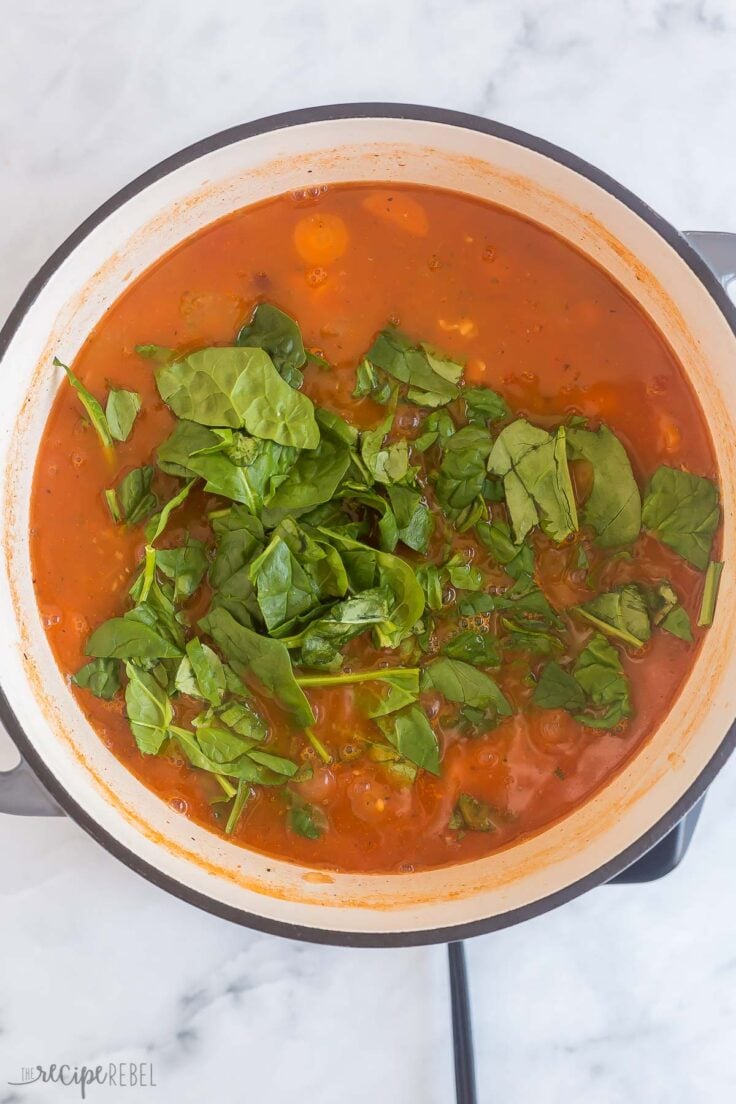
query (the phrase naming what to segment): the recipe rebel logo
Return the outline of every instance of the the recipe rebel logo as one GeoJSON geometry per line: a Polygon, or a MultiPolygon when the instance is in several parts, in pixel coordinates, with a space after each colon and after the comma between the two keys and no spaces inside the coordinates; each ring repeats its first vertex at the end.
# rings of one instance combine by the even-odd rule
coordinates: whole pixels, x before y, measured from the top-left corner
{"type": "Polygon", "coordinates": [[[80,1100],[86,1100],[90,1087],[125,1088],[144,1089],[157,1087],[152,1063],[111,1062],[104,1065],[89,1067],[85,1065],[58,1064],[22,1066],[19,1080],[9,1080],[8,1085],[15,1087],[22,1087],[37,1084],[47,1084],[78,1088],[80,1100]]]}

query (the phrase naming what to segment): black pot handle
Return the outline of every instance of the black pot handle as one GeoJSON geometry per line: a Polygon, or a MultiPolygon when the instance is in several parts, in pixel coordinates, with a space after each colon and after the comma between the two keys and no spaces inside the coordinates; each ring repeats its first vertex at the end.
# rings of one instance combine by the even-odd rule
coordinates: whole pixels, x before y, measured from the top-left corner
{"type": "MultiPolygon", "coordinates": [[[[65,815],[50,796],[27,764],[22,760],[15,768],[0,773],[0,812],[19,815],[65,815]]],[[[690,231],[684,235],[713,271],[725,288],[736,276],[736,234],[725,232],[706,232],[690,231]]]]}
{"type": "Polygon", "coordinates": [[[0,813],[33,816],[64,816],[64,812],[55,802],[26,762],[21,758],[20,762],[10,770],[0,772],[0,813]]]}
{"type": "Polygon", "coordinates": [[[736,233],[717,231],[688,231],[683,234],[692,247],[696,250],[709,266],[725,288],[736,278],[736,233]]]}

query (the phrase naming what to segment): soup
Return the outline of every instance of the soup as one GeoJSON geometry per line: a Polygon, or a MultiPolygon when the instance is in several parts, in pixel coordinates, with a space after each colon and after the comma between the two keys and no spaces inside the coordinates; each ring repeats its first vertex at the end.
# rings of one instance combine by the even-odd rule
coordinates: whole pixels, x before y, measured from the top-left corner
{"type": "Polygon", "coordinates": [[[32,568],[39,610],[57,662],[90,723],[115,755],[177,812],[245,847],[304,864],[346,871],[401,872],[476,859],[560,818],[602,786],[652,733],[674,703],[713,615],[720,569],[717,472],[709,433],[683,371],[652,324],[606,274],[560,239],[515,214],[458,194],[421,187],[355,184],[279,196],[209,226],[160,260],[111,306],[64,376],[39,449],[31,507],[32,568]]]}

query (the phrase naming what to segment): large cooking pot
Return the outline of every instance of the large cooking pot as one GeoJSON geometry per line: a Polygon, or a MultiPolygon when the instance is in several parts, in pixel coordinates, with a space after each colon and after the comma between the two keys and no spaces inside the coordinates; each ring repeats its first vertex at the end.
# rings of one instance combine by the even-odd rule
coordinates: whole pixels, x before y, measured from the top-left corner
{"type": "Polygon", "coordinates": [[[453,939],[510,925],[543,912],[616,875],[656,844],[699,798],[729,754],[736,739],[736,662],[734,544],[736,469],[736,314],[721,284],[736,271],[736,235],[681,235],[619,184],[584,162],[544,141],[485,119],[441,110],[399,105],[363,104],[310,109],[272,117],[225,131],[163,161],[104,204],[54,254],[27,288],[0,335],[3,389],[0,417],[1,536],[6,567],[0,580],[0,716],[26,762],[0,778],[0,810],[41,812],[51,804],[37,785],[36,775],[57,804],[113,854],[167,891],[223,917],[271,932],[310,940],[365,945],[415,944],[453,939]],[[29,557],[29,500],[36,449],[60,379],[51,362],[56,349],[72,357],[106,309],[142,271],[187,236],[234,209],[307,184],[358,180],[403,181],[435,185],[491,200],[545,226],[586,254],[634,297],[669,342],[693,384],[714,437],[723,488],[725,569],[715,623],[676,702],[656,733],[598,794],[560,822],[483,860],[429,872],[398,875],[325,874],[245,850],[177,815],[119,763],[85,720],[52,656],[34,600],[29,557]]]}

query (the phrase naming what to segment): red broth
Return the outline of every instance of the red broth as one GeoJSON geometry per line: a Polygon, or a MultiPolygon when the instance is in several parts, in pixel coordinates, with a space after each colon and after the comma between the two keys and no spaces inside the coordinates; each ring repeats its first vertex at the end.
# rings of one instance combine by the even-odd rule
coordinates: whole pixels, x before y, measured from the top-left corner
{"type": "MultiPolygon", "coordinates": [[[[74,371],[101,398],[111,385],[139,391],[144,405],[132,435],[108,463],[71,387],[61,386],[40,445],[31,506],[32,565],[38,605],[57,663],[67,677],[85,663],[85,640],[102,620],[121,613],[144,551],[142,530],[113,525],[102,492],[130,469],[149,462],[175,422],[156,390],[151,366],[133,351],[141,341],[186,348],[229,343],[258,300],[272,301],[299,321],[306,345],[329,359],[330,371],[310,363],[305,372],[305,393],[362,428],[376,423],[382,408],[352,397],[356,363],[388,319],[466,363],[466,381],[500,390],[514,411],[541,425],[557,423],[572,411],[606,422],[627,447],[640,487],[661,463],[716,478],[716,463],[706,424],[682,369],[657,330],[621,288],[591,262],[551,233],[509,212],[458,194],[422,187],[349,184],[283,196],[237,212],[194,235],[146,271],[109,309],[76,358],[74,371]]],[[[622,731],[592,732],[563,711],[533,709],[524,661],[505,668],[501,686],[520,711],[479,739],[445,734],[441,777],[421,771],[412,786],[391,781],[380,763],[350,757],[350,750],[372,724],[355,711],[352,688],[313,690],[309,695],[317,715],[316,733],[336,757],[328,768],[313,757],[314,777],[298,786],[304,798],[323,809],[329,827],[320,840],[303,839],[288,829],[282,796],[263,788],[247,806],[233,838],[238,844],[300,863],[348,871],[408,871],[475,859],[549,824],[580,804],[615,774],[665,717],[695,661],[702,629],[691,644],[659,631],[637,655],[622,652],[635,712],[622,731]],[[505,812],[495,832],[452,832],[447,825],[459,795],[467,791],[505,812]]],[[[214,781],[177,760],[140,755],[128,726],[121,697],[109,703],[75,688],[76,699],[105,744],[139,779],[181,814],[217,831],[214,781]]],[[[704,577],[660,543],[641,535],[630,559],[612,560],[601,577],[607,585],[670,579],[695,623],[704,577]]],[[[558,608],[590,597],[567,548],[537,537],[537,581],[558,608]]],[[[210,535],[205,510],[223,501],[195,494],[162,543],[174,546],[188,530],[203,539],[210,535]]],[[[285,725],[280,710],[265,698],[261,707],[276,730],[283,729],[280,749],[304,758],[314,754],[285,725]]],[[[379,658],[363,636],[349,646],[353,665],[379,658]]],[[[196,601],[192,616],[207,609],[206,586],[196,601]]]]}

